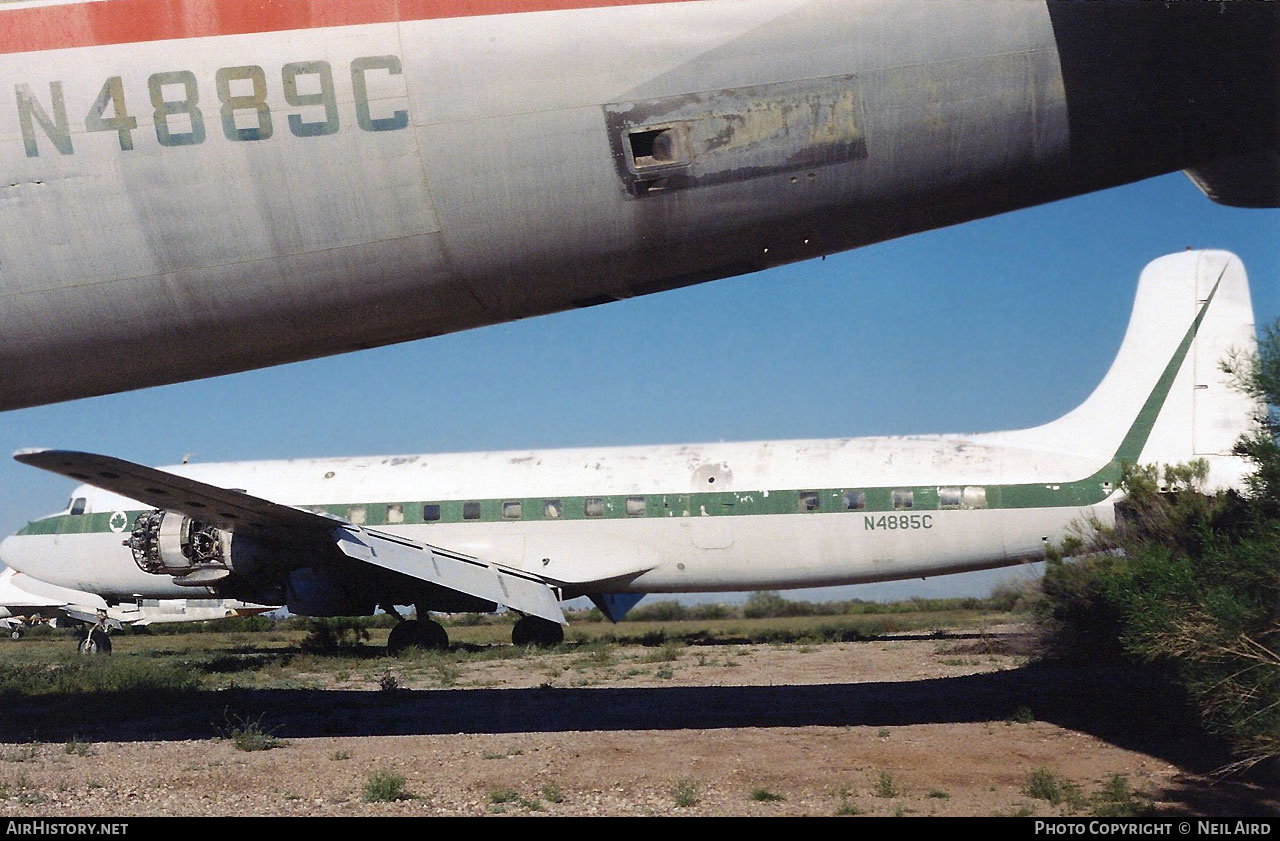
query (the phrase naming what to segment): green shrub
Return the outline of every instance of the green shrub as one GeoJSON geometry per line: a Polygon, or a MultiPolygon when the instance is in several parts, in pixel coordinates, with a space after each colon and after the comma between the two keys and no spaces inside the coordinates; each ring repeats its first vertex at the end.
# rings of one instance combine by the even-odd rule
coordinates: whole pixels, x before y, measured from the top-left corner
{"type": "Polygon", "coordinates": [[[389,802],[405,799],[409,796],[405,790],[406,778],[402,775],[389,771],[379,771],[372,774],[363,785],[363,798],[365,802],[389,802]]]}
{"type": "Polygon", "coordinates": [[[1157,674],[1192,701],[1205,731],[1221,738],[1236,754],[1235,769],[1280,762],[1280,563],[1280,385],[1280,321],[1265,329],[1256,357],[1231,359],[1224,367],[1236,376],[1245,391],[1268,406],[1235,450],[1253,465],[1244,493],[1201,494],[1205,463],[1127,469],[1124,479],[1126,501],[1118,509],[1115,529],[1095,529],[1096,537],[1063,547],[1056,556],[1081,555],[1071,562],[1052,556],[1043,579],[1039,616],[1048,652],[1094,658],[1121,658],[1154,666],[1157,674]]]}
{"type": "Polygon", "coordinates": [[[634,622],[657,622],[680,621],[688,618],[688,610],[685,606],[674,600],[661,600],[636,607],[626,614],[623,621],[634,622]]]}
{"type": "Polygon", "coordinates": [[[356,647],[369,640],[370,636],[367,624],[354,617],[322,618],[307,618],[307,634],[300,644],[302,650],[311,653],[331,653],[344,648],[348,649],[356,647]]]}
{"type": "Polygon", "coordinates": [[[873,792],[877,797],[886,798],[891,798],[899,795],[899,791],[891,776],[888,772],[880,772],[873,786],[873,792]]]}
{"type": "Polygon", "coordinates": [[[542,786],[541,791],[542,797],[551,803],[556,804],[564,802],[565,798],[558,785],[554,782],[548,782],[542,786]]]}
{"type": "Polygon", "coordinates": [[[690,607],[687,618],[698,621],[720,620],[734,617],[734,612],[729,606],[719,603],[704,603],[690,607]]]}
{"type": "Polygon", "coordinates": [[[238,750],[250,752],[268,750],[285,746],[287,743],[275,736],[273,732],[263,727],[261,722],[262,716],[253,719],[224,712],[225,725],[219,729],[219,737],[230,741],[238,750]]]}
{"type": "Polygon", "coordinates": [[[696,805],[699,799],[698,786],[697,782],[690,778],[682,778],[673,785],[672,794],[675,805],[682,808],[687,808],[696,805]]]}
{"type": "Polygon", "coordinates": [[[91,743],[79,740],[77,737],[73,737],[64,744],[64,753],[68,755],[87,756],[93,752],[91,743]]]}
{"type": "Polygon", "coordinates": [[[1092,813],[1098,817],[1133,817],[1142,813],[1147,805],[1130,789],[1127,777],[1118,773],[1109,778],[1092,798],[1092,813]]]}
{"type": "Polygon", "coordinates": [[[520,799],[519,794],[512,789],[498,789],[490,792],[489,797],[490,802],[494,804],[502,804],[516,802],[520,799]]]}
{"type": "Polygon", "coordinates": [[[0,663],[0,696],[64,695],[71,694],[138,692],[152,693],[189,691],[198,688],[199,678],[197,670],[185,664],[155,662],[150,660],[116,656],[118,657],[82,658],[37,668],[18,663],[0,663]]]}
{"type": "Polygon", "coordinates": [[[1063,801],[1063,784],[1059,777],[1048,769],[1041,767],[1033,770],[1028,778],[1024,793],[1033,798],[1047,801],[1053,805],[1057,805],[1063,801]]]}

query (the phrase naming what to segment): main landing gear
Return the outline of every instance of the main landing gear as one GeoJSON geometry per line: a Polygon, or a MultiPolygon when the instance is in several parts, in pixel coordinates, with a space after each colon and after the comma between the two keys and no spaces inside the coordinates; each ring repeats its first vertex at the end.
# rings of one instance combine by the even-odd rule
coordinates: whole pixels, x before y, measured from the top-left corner
{"type": "MultiPolygon", "coordinates": [[[[387,642],[387,650],[389,654],[395,655],[411,647],[430,650],[446,650],[449,646],[449,639],[446,631],[439,623],[427,618],[404,620],[393,606],[383,605],[384,610],[402,620],[392,629],[387,642]]],[[[418,610],[418,616],[423,617],[428,616],[425,610],[418,610]]]]}
{"type": "Polygon", "coordinates": [[[514,645],[521,647],[531,645],[542,647],[551,647],[558,645],[564,641],[564,629],[562,625],[536,616],[524,616],[514,624],[512,632],[512,641],[514,645]]]}
{"type": "Polygon", "coordinates": [[[447,633],[441,625],[433,620],[406,620],[395,626],[388,637],[387,646],[388,654],[397,654],[411,647],[433,650],[443,650],[448,648],[449,642],[447,633]]]}
{"type": "MultiPolygon", "coordinates": [[[[440,624],[430,619],[424,618],[404,620],[393,606],[382,605],[383,609],[402,620],[392,629],[387,641],[388,654],[396,655],[409,648],[417,648],[431,650],[446,650],[449,646],[448,634],[440,624]]],[[[524,616],[515,623],[512,630],[512,643],[520,647],[532,645],[540,647],[553,647],[564,642],[564,628],[561,624],[534,616],[524,616]]],[[[418,617],[428,616],[425,610],[418,610],[418,617]]]]}

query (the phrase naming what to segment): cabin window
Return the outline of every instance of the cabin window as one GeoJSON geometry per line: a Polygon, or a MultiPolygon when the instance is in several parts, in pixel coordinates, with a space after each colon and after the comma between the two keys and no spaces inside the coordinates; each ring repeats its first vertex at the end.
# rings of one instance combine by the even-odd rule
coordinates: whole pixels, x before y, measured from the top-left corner
{"type": "Polygon", "coordinates": [[[807,491],[803,491],[799,493],[799,511],[806,512],[818,511],[820,507],[819,496],[817,492],[807,491]]]}
{"type": "Polygon", "coordinates": [[[562,501],[558,499],[550,499],[544,501],[543,512],[544,518],[555,519],[562,517],[563,513],[563,508],[562,501]]]}
{"type": "Polygon", "coordinates": [[[87,506],[87,499],[82,497],[73,499],[69,506],[69,513],[72,515],[80,515],[84,514],[87,506]]]}
{"type": "Polygon", "coordinates": [[[961,507],[962,495],[961,489],[957,487],[941,487],[938,489],[939,499],[939,509],[957,509],[961,507]]]}
{"type": "Polygon", "coordinates": [[[963,505],[967,508],[987,508],[986,490],[984,487],[972,486],[964,487],[963,496],[963,505]]]}
{"type": "Polygon", "coordinates": [[[404,522],[404,518],[403,505],[399,504],[392,504],[387,506],[386,519],[386,523],[391,524],[400,524],[404,522]]]}
{"type": "Polygon", "coordinates": [[[365,506],[352,506],[347,509],[347,518],[351,523],[359,525],[365,523],[367,519],[367,511],[365,506]]]}
{"type": "Polygon", "coordinates": [[[865,492],[858,490],[844,491],[842,496],[843,506],[845,510],[863,510],[865,507],[865,492]]]}
{"type": "Polygon", "coordinates": [[[628,516],[644,516],[646,512],[646,501],[644,497],[628,497],[626,501],[626,512],[628,516]]]}
{"type": "Polygon", "coordinates": [[[602,498],[588,498],[584,500],[584,514],[589,517],[601,517],[604,513],[604,502],[602,498]]]}
{"type": "Polygon", "coordinates": [[[433,503],[423,505],[423,518],[424,522],[438,522],[441,518],[441,505],[433,503]]]}
{"type": "Polygon", "coordinates": [[[481,506],[479,502],[465,502],[463,506],[463,520],[479,520],[481,517],[481,506]]]}
{"type": "Polygon", "coordinates": [[[896,489],[891,492],[891,497],[892,507],[896,510],[912,509],[913,505],[913,491],[902,489],[896,489]]]}
{"type": "Polygon", "coordinates": [[[520,519],[522,516],[522,503],[519,501],[508,501],[503,503],[502,508],[502,516],[506,519],[520,519]]]}

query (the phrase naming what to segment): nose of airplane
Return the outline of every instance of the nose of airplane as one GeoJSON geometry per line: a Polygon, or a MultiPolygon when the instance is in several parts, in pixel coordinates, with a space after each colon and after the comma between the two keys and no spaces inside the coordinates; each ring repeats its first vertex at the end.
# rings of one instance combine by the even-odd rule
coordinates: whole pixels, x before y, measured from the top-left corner
{"type": "Polygon", "coordinates": [[[19,551],[19,538],[15,535],[11,535],[0,541],[0,565],[31,575],[29,558],[24,557],[25,553],[19,551]]]}

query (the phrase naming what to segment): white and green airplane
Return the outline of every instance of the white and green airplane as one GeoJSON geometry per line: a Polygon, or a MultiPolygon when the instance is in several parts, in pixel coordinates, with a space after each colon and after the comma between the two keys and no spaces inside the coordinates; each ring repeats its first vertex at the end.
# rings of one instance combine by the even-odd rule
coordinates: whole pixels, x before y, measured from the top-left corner
{"type": "MultiPolygon", "coordinates": [[[[105,456],[58,450],[21,450],[16,460],[83,481],[63,512],[34,521],[0,545],[3,562],[43,580],[120,598],[166,598],[197,594],[279,605],[306,615],[356,615],[412,603],[419,611],[491,611],[500,605],[523,614],[512,635],[517,643],[563,639],[561,599],[586,595],[615,619],[643,594],[813,587],[929,576],[1004,566],[1038,558],[1081,521],[1113,522],[1125,464],[1207,461],[1209,487],[1237,486],[1248,466],[1231,451],[1258,408],[1219,367],[1226,356],[1255,349],[1253,318],[1245,269],[1237,257],[1221,251],[1190,251],[1156,259],[1141,274],[1131,321],[1113,367],[1080,407],[1047,425],[1017,431],[971,434],[195,464],[156,469],[105,456]]],[[[447,644],[440,625],[421,617],[394,628],[389,647],[447,644]]]]}

